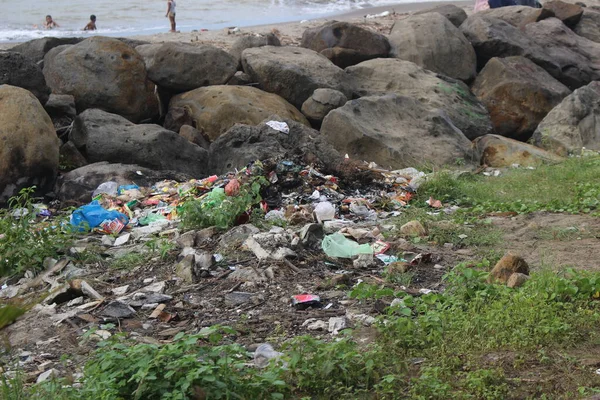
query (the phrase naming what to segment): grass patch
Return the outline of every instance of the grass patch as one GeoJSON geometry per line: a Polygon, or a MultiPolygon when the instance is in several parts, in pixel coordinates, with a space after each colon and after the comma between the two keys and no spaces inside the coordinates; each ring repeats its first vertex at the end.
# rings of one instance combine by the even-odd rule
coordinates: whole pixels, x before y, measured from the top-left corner
{"type": "Polygon", "coordinates": [[[523,213],[535,211],[544,211],[578,213],[587,213],[597,210],[600,203],[600,157],[585,157],[581,158],[571,158],[559,164],[541,166],[534,170],[520,169],[510,170],[497,177],[491,177],[469,174],[456,175],[450,172],[439,172],[421,187],[416,201],[424,201],[430,196],[466,207],[471,207],[473,211],[485,212],[508,211],[523,213]]]}
{"type": "Polygon", "coordinates": [[[41,270],[43,260],[47,257],[55,257],[70,247],[74,239],[74,234],[62,228],[64,224],[68,224],[67,220],[56,217],[50,222],[40,222],[37,216],[38,210],[34,205],[33,195],[35,187],[22,189],[19,195],[11,198],[6,209],[0,209],[0,277],[20,274],[29,269],[36,271],[41,270]]]}
{"type": "Polygon", "coordinates": [[[418,297],[360,283],[351,296],[363,300],[400,298],[401,302],[379,317],[373,342],[366,344],[354,340],[352,331],[348,331],[335,341],[326,342],[310,337],[293,338],[282,346],[283,357],[262,370],[247,365],[252,361],[245,349],[233,343],[237,334],[233,329],[215,327],[203,330],[197,335],[178,335],[173,343],[162,345],[134,344],[117,335],[103,344],[87,365],[81,387],[76,390],[55,381],[28,389],[28,394],[40,399],[91,399],[106,398],[141,399],[346,399],[482,399],[573,398],[594,392],[600,385],[600,379],[591,368],[582,367],[577,359],[567,354],[574,349],[600,344],[597,329],[600,318],[596,298],[600,289],[600,274],[578,273],[570,270],[561,275],[548,272],[538,272],[519,290],[486,283],[487,272],[460,266],[446,277],[447,290],[442,294],[432,293],[418,297]]]}

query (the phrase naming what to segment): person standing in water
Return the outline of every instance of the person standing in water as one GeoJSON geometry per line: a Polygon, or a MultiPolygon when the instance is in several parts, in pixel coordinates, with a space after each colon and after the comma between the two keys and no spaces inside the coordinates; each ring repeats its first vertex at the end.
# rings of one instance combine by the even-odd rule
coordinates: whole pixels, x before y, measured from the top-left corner
{"type": "Polygon", "coordinates": [[[96,22],[96,17],[95,15],[91,15],[90,18],[90,22],[82,29],[85,31],[90,31],[95,30],[97,29],[95,24],[96,22]]]}
{"type": "Polygon", "coordinates": [[[170,32],[176,32],[176,24],[175,20],[176,12],[176,4],[175,0],[167,0],[167,12],[165,16],[169,18],[170,22],[171,28],[170,32]]]}
{"type": "Polygon", "coordinates": [[[44,26],[45,29],[53,29],[51,28],[59,27],[59,25],[53,20],[51,15],[47,15],[46,18],[44,26]]]}

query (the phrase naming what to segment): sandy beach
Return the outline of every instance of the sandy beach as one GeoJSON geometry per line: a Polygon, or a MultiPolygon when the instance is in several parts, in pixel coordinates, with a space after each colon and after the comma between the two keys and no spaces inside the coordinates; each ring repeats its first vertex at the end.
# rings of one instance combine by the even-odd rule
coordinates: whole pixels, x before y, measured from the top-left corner
{"type": "MultiPolygon", "coordinates": [[[[440,5],[453,4],[465,9],[468,14],[472,11],[473,1],[458,1],[454,2],[442,1],[440,2],[427,2],[401,3],[385,6],[367,8],[317,19],[242,27],[232,27],[224,29],[175,33],[166,32],[157,34],[132,36],[129,38],[155,43],[167,42],[171,41],[189,43],[209,43],[221,48],[228,49],[237,38],[244,35],[259,34],[264,34],[272,32],[276,33],[283,45],[297,45],[305,29],[321,25],[325,22],[333,20],[342,20],[352,22],[376,31],[387,34],[396,20],[404,18],[414,12],[434,7],[440,5]]],[[[8,50],[17,43],[0,43],[0,50],[8,50]]],[[[165,30],[169,29],[165,25],[165,30]]]]}

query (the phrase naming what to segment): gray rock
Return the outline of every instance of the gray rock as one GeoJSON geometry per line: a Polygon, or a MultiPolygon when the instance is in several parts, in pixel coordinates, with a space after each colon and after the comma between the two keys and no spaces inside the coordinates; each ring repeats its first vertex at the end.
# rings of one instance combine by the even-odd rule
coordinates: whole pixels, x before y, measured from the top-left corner
{"type": "Polygon", "coordinates": [[[74,126],[68,138],[82,151],[89,162],[107,161],[116,163],[121,162],[131,163],[158,170],[173,170],[199,177],[204,176],[206,172],[207,152],[203,149],[173,132],[156,125],[147,124],[137,125],[118,115],[108,113],[98,109],[90,109],[79,115],[75,120],[74,126]]]}
{"type": "Polygon", "coordinates": [[[537,167],[543,164],[561,162],[563,159],[554,154],[529,144],[504,137],[496,135],[486,135],[475,140],[473,144],[481,165],[486,165],[493,168],[505,168],[517,164],[522,167],[537,167]]]}
{"type": "Polygon", "coordinates": [[[210,148],[210,144],[201,131],[189,125],[183,125],[179,131],[179,135],[184,138],[190,142],[199,146],[207,150],[210,148]]]}
{"type": "Polygon", "coordinates": [[[52,122],[36,97],[30,92],[22,88],[9,85],[0,85],[0,204],[5,203],[12,195],[17,195],[20,189],[33,186],[37,186],[37,194],[46,193],[52,186],[58,171],[60,141],[57,137],[52,122]]]}
{"type": "Polygon", "coordinates": [[[43,74],[39,66],[19,53],[10,51],[6,52],[0,51],[0,85],[6,84],[23,88],[30,91],[40,102],[43,106],[47,102],[51,91],[47,85],[43,74]]]}
{"type": "Polygon", "coordinates": [[[255,269],[249,267],[247,268],[240,268],[231,273],[227,278],[227,279],[239,281],[244,282],[261,282],[265,280],[265,277],[261,274],[260,276],[255,269]]]}
{"type": "Polygon", "coordinates": [[[78,113],[87,109],[98,108],[121,115],[134,122],[158,116],[158,102],[154,92],[154,84],[148,80],[144,62],[140,55],[131,47],[118,40],[110,38],[95,36],[68,47],[61,51],[50,51],[45,58],[43,71],[48,85],[55,94],[69,94],[74,96],[78,113]]]}
{"type": "Polygon", "coordinates": [[[540,67],[524,57],[508,57],[506,58],[495,58],[489,61],[478,76],[472,88],[473,91],[488,108],[496,133],[503,136],[523,140],[528,140],[538,125],[550,110],[560,103],[571,92],[568,88],[556,80],[540,67]]]}
{"type": "Polygon", "coordinates": [[[600,151],[600,82],[595,81],[576,90],[548,113],[538,126],[531,139],[535,145],[562,156],[579,153],[583,147],[590,150],[600,151]]]}
{"type": "Polygon", "coordinates": [[[336,90],[330,89],[316,89],[314,93],[303,103],[301,111],[312,123],[320,124],[325,116],[333,109],[343,106],[348,100],[344,94],[336,90]]]}
{"type": "Polygon", "coordinates": [[[233,43],[231,48],[229,52],[237,61],[237,69],[242,69],[242,64],[241,60],[242,58],[242,53],[245,49],[250,48],[262,47],[267,45],[272,46],[281,46],[279,38],[272,33],[268,33],[267,35],[261,36],[252,35],[240,37],[233,43]]]}
{"type": "Polygon", "coordinates": [[[77,148],[71,141],[68,141],[62,145],[59,152],[60,156],[60,161],[61,165],[65,166],[70,169],[82,167],[88,164],[85,158],[77,148]]]}
{"type": "Polygon", "coordinates": [[[54,190],[58,200],[74,203],[86,203],[90,201],[92,192],[102,183],[109,181],[116,181],[119,185],[136,184],[140,186],[151,186],[157,182],[163,180],[170,180],[185,181],[191,179],[192,176],[172,171],[156,171],[145,168],[138,165],[110,164],[107,162],[99,162],[82,167],[62,175],[58,178],[54,190]]]}
{"type": "Polygon", "coordinates": [[[479,136],[492,133],[492,126],[489,115],[485,107],[471,92],[463,82],[444,77],[422,68],[411,62],[397,59],[378,59],[364,62],[353,67],[346,68],[346,72],[353,87],[356,96],[364,96],[385,95],[391,93],[414,98],[432,111],[440,109],[446,113],[454,125],[463,132],[465,136],[471,140],[479,136]]]}
{"type": "Polygon", "coordinates": [[[249,303],[259,303],[258,296],[253,293],[243,292],[233,292],[225,294],[224,299],[226,305],[234,307],[242,305],[249,303]]]}
{"type": "Polygon", "coordinates": [[[151,304],[166,303],[172,300],[172,296],[167,295],[159,293],[149,292],[144,293],[137,293],[132,296],[132,299],[127,301],[128,305],[132,307],[141,307],[146,304],[151,304]]]}
{"type": "Polygon", "coordinates": [[[271,115],[276,114],[283,118],[287,118],[309,125],[305,117],[292,105],[276,94],[268,93],[253,87],[241,86],[215,85],[210,87],[201,88],[175,96],[171,101],[170,108],[180,109],[185,108],[192,118],[192,123],[196,128],[201,129],[209,140],[214,141],[222,134],[236,124],[256,125],[271,115]]]}
{"type": "Polygon", "coordinates": [[[75,98],[71,95],[66,95],[50,94],[48,100],[45,104],[44,108],[51,118],[63,117],[64,116],[71,118],[74,118],[76,115],[75,98]]]}
{"type": "Polygon", "coordinates": [[[81,42],[84,38],[67,38],[46,37],[38,39],[34,39],[17,45],[11,48],[10,51],[18,52],[35,63],[43,60],[45,55],[52,49],[58,46],[65,45],[72,45],[81,42]]]}
{"type": "Polygon", "coordinates": [[[323,122],[321,132],[333,146],[341,152],[349,154],[351,158],[362,160],[373,161],[385,168],[402,168],[425,162],[437,165],[453,164],[459,159],[470,161],[472,157],[469,139],[458,129],[454,126],[446,114],[440,110],[433,110],[412,98],[392,94],[383,96],[370,96],[351,101],[344,106],[329,113],[323,122]]]}
{"type": "Polygon", "coordinates": [[[580,21],[572,30],[578,35],[588,39],[597,43],[600,43],[600,12],[584,9],[584,11],[580,21]]]}
{"type": "Polygon", "coordinates": [[[254,226],[250,224],[243,224],[235,227],[231,229],[222,236],[220,240],[220,247],[237,247],[243,243],[249,236],[260,232],[260,230],[254,226]]]}
{"type": "Polygon", "coordinates": [[[473,80],[476,74],[476,55],[472,46],[461,31],[446,18],[438,13],[430,13],[421,15],[412,15],[406,19],[398,20],[392,28],[389,39],[391,46],[390,56],[413,62],[426,69],[457,79],[468,81],[473,80]]]}
{"type": "Polygon", "coordinates": [[[576,34],[559,20],[555,18],[549,18],[534,24],[530,24],[525,27],[525,32],[531,39],[536,41],[558,66],[559,70],[548,70],[544,65],[540,65],[554,77],[572,90],[588,84],[592,81],[600,79],[600,44],[587,39],[576,34]]]}
{"type": "Polygon", "coordinates": [[[553,0],[544,2],[543,9],[549,10],[554,14],[556,18],[560,20],[566,25],[570,27],[574,27],[580,20],[582,16],[583,12],[583,8],[576,4],[569,3],[559,0],[553,0]]]}
{"type": "Polygon", "coordinates": [[[193,45],[175,42],[166,42],[154,50],[151,59],[144,57],[149,79],[161,87],[170,91],[178,93],[195,89],[204,86],[225,84],[235,73],[237,69],[237,60],[227,52],[211,45],[193,45]]]}
{"type": "Polygon", "coordinates": [[[189,248],[194,247],[196,234],[196,231],[192,230],[187,232],[186,232],[179,236],[179,237],[176,241],[177,245],[181,248],[189,248]]]}
{"type": "Polygon", "coordinates": [[[227,83],[227,85],[236,85],[245,86],[255,84],[252,79],[249,75],[242,71],[237,71],[234,75],[227,83]]]}
{"type": "Polygon", "coordinates": [[[175,274],[185,282],[188,283],[193,283],[196,279],[194,272],[194,254],[190,254],[185,256],[183,260],[176,264],[175,269],[175,274]]]}
{"type": "Polygon", "coordinates": [[[36,380],[36,384],[39,384],[53,378],[57,378],[59,375],[59,371],[53,368],[39,374],[36,380]]]}
{"type": "Polygon", "coordinates": [[[467,16],[465,10],[452,4],[447,4],[434,7],[433,8],[420,11],[414,13],[414,15],[426,14],[431,13],[437,13],[442,15],[448,19],[454,26],[459,27],[466,20],[467,16]]]}
{"type": "Polygon", "coordinates": [[[315,162],[323,165],[328,169],[335,169],[343,159],[342,155],[337,152],[325,139],[320,133],[304,125],[288,119],[283,119],[276,116],[270,116],[267,120],[285,121],[291,130],[288,135],[271,128],[264,122],[257,126],[235,125],[211,144],[209,168],[213,173],[220,174],[230,171],[234,168],[242,167],[253,161],[274,158],[299,159],[310,164],[315,162]]]}
{"type": "Polygon", "coordinates": [[[315,51],[325,56],[329,59],[336,65],[342,68],[359,63],[366,60],[388,56],[390,49],[390,45],[387,38],[383,35],[348,22],[331,21],[317,27],[306,29],[302,36],[301,46],[315,51]]]}
{"type": "Polygon", "coordinates": [[[278,94],[297,108],[301,107],[304,101],[318,88],[329,88],[341,91],[348,97],[350,93],[350,88],[346,81],[346,77],[343,71],[324,56],[308,49],[286,46],[279,47],[269,46],[247,49],[242,52],[242,62],[244,70],[253,80],[259,83],[259,87],[265,91],[278,94]]]}
{"type": "Polygon", "coordinates": [[[130,306],[121,301],[112,301],[102,310],[101,315],[106,317],[120,319],[129,318],[135,315],[136,311],[130,306]]]}
{"type": "Polygon", "coordinates": [[[489,17],[475,13],[465,20],[460,29],[473,46],[477,56],[478,69],[482,69],[491,58],[496,57],[523,56],[529,59],[555,76],[560,72],[560,66],[546,53],[542,47],[516,27],[500,19],[489,17]]]}
{"type": "Polygon", "coordinates": [[[554,12],[544,8],[535,8],[527,6],[512,6],[510,7],[503,7],[492,9],[482,10],[476,14],[480,16],[499,19],[504,21],[517,28],[522,29],[526,25],[530,23],[534,23],[544,19],[554,17],[554,12]]]}
{"type": "Polygon", "coordinates": [[[347,319],[344,315],[343,317],[333,317],[329,318],[328,325],[328,331],[334,335],[338,335],[339,331],[345,329],[349,327],[349,324],[347,319]]]}

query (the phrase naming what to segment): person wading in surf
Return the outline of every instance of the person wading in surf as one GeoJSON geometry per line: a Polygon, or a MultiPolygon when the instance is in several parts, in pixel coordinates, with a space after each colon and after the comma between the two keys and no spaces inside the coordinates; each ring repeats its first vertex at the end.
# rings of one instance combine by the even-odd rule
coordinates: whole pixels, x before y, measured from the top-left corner
{"type": "Polygon", "coordinates": [[[170,32],[176,32],[176,24],[175,20],[176,12],[176,4],[175,0],[167,0],[167,12],[165,16],[169,18],[170,22],[171,28],[170,32]]]}

